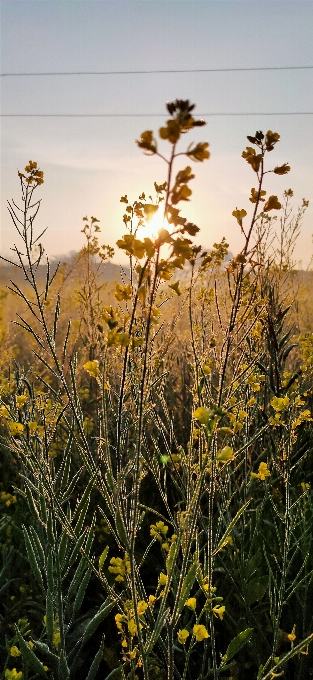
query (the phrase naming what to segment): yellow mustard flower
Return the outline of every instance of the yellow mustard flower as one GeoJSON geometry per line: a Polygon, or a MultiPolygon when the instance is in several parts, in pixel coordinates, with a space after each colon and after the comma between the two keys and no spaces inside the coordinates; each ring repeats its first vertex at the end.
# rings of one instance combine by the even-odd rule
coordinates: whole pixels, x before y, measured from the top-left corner
{"type": "Polygon", "coordinates": [[[189,634],[188,630],[184,629],[180,630],[179,630],[177,634],[178,642],[183,645],[185,644],[189,634]]]}
{"type": "Polygon", "coordinates": [[[23,395],[19,395],[21,396],[16,396],[16,404],[19,409],[26,403],[28,399],[27,396],[23,395]]]}
{"type": "Polygon", "coordinates": [[[122,623],[127,620],[125,616],[119,613],[115,615],[115,620],[117,628],[120,631],[122,631],[122,623]]]}
{"type": "Polygon", "coordinates": [[[305,492],[309,490],[310,488],[310,483],[301,482],[301,487],[303,492],[305,492]]]}
{"type": "Polygon", "coordinates": [[[12,668],[14,669],[6,669],[5,672],[5,679],[8,680],[22,680],[23,676],[23,675],[22,671],[17,672],[16,668],[12,668]]]}
{"type": "Polygon", "coordinates": [[[162,572],[161,572],[159,576],[158,582],[158,586],[162,586],[167,584],[167,575],[162,572]]]}
{"type": "Polygon", "coordinates": [[[89,361],[83,365],[84,369],[93,377],[97,378],[99,373],[99,362],[96,360],[93,361],[89,361]]]}
{"type": "Polygon", "coordinates": [[[205,407],[198,407],[192,414],[193,418],[197,420],[202,424],[206,426],[207,426],[210,420],[212,420],[213,415],[211,410],[205,407]]]}
{"type": "Polygon", "coordinates": [[[151,608],[156,600],[156,597],[152,595],[150,595],[148,599],[149,608],[150,606],[151,608]]]}
{"type": "Polygon", "coordinates": [[[296,638],[295,630],[296,628],[296,626],[295,623],[292,629],[291,634],[290,632],[287,636],[290,642],[291,640],[292,644],[296,638]]]}
{"type": "Polygon", "coordinates": [[[11,436],[20,435],[24,430],[24,425],[21,423],[12,421],[8,421],[8,424],[9,432],[11,436]]]}
{"type": "Polygon", "coordinates": [[[311,413],[309,409],[306,409],[298,414],[298,416],[292,423],[292,430],[294,430],[304,422],[312,422],[313,420],[311,416],[311,413]]]}
{"type": "Polygon", "coordinates": [[[15,645],[10,648],[10,656],[15,657],[17,657],[21,655],[21,653],[19,649],[15,645]]]}
{"type": "Polygon", "coordinates": [[[270,403],[273,408],[276,412],[283,412],[287,410],[289,406],[290,402],[290,400],[288,396],[282,397],[275,397],[277,396],[273,397],[270,403]]]}
{"type": "Polygon", "coordinates": [[[203,641],[205,639],[210,637],[209,634],[204,625],[200,624],[197,624],[193,626],[193,634],[195,637],[197,642],[203,641]]]}
{"type": "Polygon", "coordinates": [[[56,631],[53,636],[53,640],[52,638],[53,644],[57,650],[60,644],[61,640],[60,632],[58,631],[56,631]]]}
{"type": "Polygon", "coordinates": [[[135,659],[136,657],[136,651],[135,649],[133,650],[129,650],[127,653],[128,658],[131,659],[135,659]]]}
{"type": "Polygon", "coordinates": [[[150,534],[151,536],[155,536],[158,540],[162,541],[166,535],[168,531],[168,526],[164,524],[164,521],[160,521],[155,524],[150,525],[150,534]]]}
{"type": "Polygon", "coordinates": [[[9,411],[7,407],[3,405],[1,406],[0,407],[0,416],[6,419],[9,417],[9,411]]]}
{"type": "Polygon", "coordinates": [[[137,635],[137,627],[134,619],[130,619],[128,622],[128,628],[129,632],[132,637],[136,635],[137,635]]]}
{"type": "Polygon", "coordinates": [[[228,446],[225,446],[225,447],[217,452],[216,458],[217,462],[224,463],[222,462],[227,462],[233,459],[234,457],[234,453],[232,448],[228,446]]]}
{"type": "Polygon", "coordinates": [[[131,299],[132,293],[132,285],[128,284],[124,286],[120,284],[116,284],[115,292],[114,294],[116,299],[119,301],[126,301],[131,299]]]}
{"type": "Polygon", "coordinates": [[[137,606],[137,610],[139,615],[143,615],[148,607],[148,604],[144,601],[140,601],[137,606]]]}
{"type": "Polygon", "coordinates": [[[215,605],[217,606],[213,607],[213,610],[212,610],[215,616],[220,618],[220,620],[223,620],[224,612],[225,614],[225,609],[226,609],[224,605],[220,606],[215,605]]]}
{"type": "Polygon", "coordinates": [[[6,492],[2,491],[0,494],[0,500],[5,503],[6,506],[8,507],[12,504],[16,503],[16,496],[6,492]]]}
{"type": "Polygon", "coordinates": [[[186,602],[185,601],[185,606],[186,606],[193,611],[195,611],[196,607],[196,598],[188,598],[186,602]]]}
{"type": "MultiPolygon", "coordinates": [[[[208,578],[207,576],[203,579],[202,584],[203,591],[204,590],[208,592],[209,590],[209,585],[207,582],[208,578]]],[[[216,592],[217,588],[212,586],[210,589],[210,595],[212,595],[216,592]]]]}
{"type": "Polygon", "coordinates": [[[127,553],[125,553],[125,557],[123,559],[118,557],[119,558],[111,558],[110,563],[111,566],[107,567],[111,573],[118,574],[115,578],[116,581],[124,581],[126,574],[130,574],[130,562],[127,553]]]}
{"type": "Polygon", "coordinates": [[[254,339],[258,339],[261,338],[263,330],[263,326],[261,322],[259,321],[258,320],[252,330],[251,334],[254,339]]]}
{"type": "Polygon", "coordinates": [[[257,478],[263,481],[264,481],[266,477],[270,476],[270,471],[268,470],[267,463],[263,462],[261,462],[259,466],[259,472],[257,473],[251,473],[251,478],[257,478]]]}

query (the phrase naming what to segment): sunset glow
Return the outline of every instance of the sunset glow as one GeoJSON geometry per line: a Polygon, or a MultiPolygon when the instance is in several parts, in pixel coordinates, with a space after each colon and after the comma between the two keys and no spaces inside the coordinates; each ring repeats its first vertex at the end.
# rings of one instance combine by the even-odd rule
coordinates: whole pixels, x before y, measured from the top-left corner
{"type": "Polygon", "coordinates": [[[154,241],[157,238],[159,230],[162,228],[170,230],[170,226],[164,216],[164,208],[162,204],[161,204],[158,210],[150,220],[146,222],[145,226],[139,228],[137,234],[140,239],[147,237],[154,241]]]}

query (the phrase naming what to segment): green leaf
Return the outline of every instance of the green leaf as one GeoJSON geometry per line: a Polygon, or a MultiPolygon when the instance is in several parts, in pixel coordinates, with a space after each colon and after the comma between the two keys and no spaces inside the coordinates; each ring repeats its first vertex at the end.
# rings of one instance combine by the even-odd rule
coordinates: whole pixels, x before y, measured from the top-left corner
{"type": "Polygon", "coordinates": [[[53,602],[53,596],[50,590],[47,591],[46,600],[46,630],[49,641],[52,642],[53,634],[54,615],[53,602]]]}
{"type": "Polygon", "coordinates": [[[43,589],[43,582],[42,577],[31,541],[25,525],[22,526],[23,531],[26,548],[28,558],[31,568],[36,579],[39,583],[43,589]]]}
{"type": "Polygon", "coordinates": [[[127,547],[128,543],[126,534],[123,522],[118,508],[117,507],[115,520],[116,526],[116,530],[119,538],[121,542],[124,547],[127,547]]]}
{"type": "Polygon", "coordinates": [[[69,478],[71,459],[71,449],[73,438],[73,430],[71,430],[68,439],[64,453],[64,456],[60,472],[60,486],[63,491],[67,487],[69,478]]]}
{"type": "Polygon", "coordinates": [[[121,670],[122,666],[112,670],[106,677],[105,680],[112,680],[116,679],[120,680],[121,676],[121,670]]]}
{"type": "Polygon", "coordinates": [[[152,632],[150,639],[147,639],[145,650],[147,655],[150,654],[158,639],[160,635],[161,631],[165,624],[168,619],[170,612],[169,608],[163,613],[161,608],[160,610],[152,632]]]}
{"type": "Polygon", "coordinates": [[[42,544],[37,533],[34,528],[31,526],[29,528],[29,537],[31,541],[34,551],[36,554],[36,558],[40,568],[44,568],[45,564],[45,556],[42,544]]]}
{"type": "Polygon", "coordinates": [[[70,499],[74,490],[83,470],[83,467],[81,467],[74,476],[66,488],[66,491],[64,492],[63,501],[64,502],[69,499],[70,499]]]}
{"type": "Polygon", "coordinates": [[[68,563],[68,567],[72,566],[74,563],[79,553],[84,541],[86,532],[84,531],[78,538],[73,550],[69,558],[68,563]]]}
{"type": "Polygon", "coordinates": [[[105,602],[101,606],[99,610],[95,615],[89,622],[84,632],[83,637],[82,644],[85,644],[92,636],[100,624],[109,614],[115,605],[115,601],[111,602],[108,597],[105,602]]]}
{"type": "Polygon", "coordinates": [[[94,677],[95,679],[100,664],[103,656],[104,644],[104,636],[101,642],[100,647],[92,663],[88,673],[86,680],[94,680],[94,677]]]}
{"type": "Polygon", "coordinates": [[[62,568],[63,564],[63,563],[66,557],[68,544],[68,534],[64,531],[61,538],[58,551],[59,555],[59,561],[62,568]]]}
{"type": "Polygon", "coordinates": [[[58,664],[59,658],[56,654],[55,654],[51,652],[47,644],[44,643],[39,640],[32,639],[32,641],[35,645],[35,646],[40,652],[48,657],[50,663],[54,664],[55,667],[56,661],[58,664]]]}
{"type": "Polygon", "coordinates": [[[92,545],[94,537],[94,532],[96,521],[96,516],[95,514],[92,520],[91,525],[89,529],[87,529],[87,536],[85,545],[84,550],[85,555],[89,557],[89,555],[92,545]]]}
{"type": "Polygon", "coordinates": [[[107,482],[111,491],[114,491],[116,486],[115,481],[110,471],[108,471],[105,476],[107,482]]]}
{"type": "Polygon", "coordinates": [[[247,628],[247,629],[238,634],[230,643],[225,654],[222,659],[222,665],[226,664],[229,660],[233,658],[238,652],[250,639],[252,635],[254,628],[247,628]]]}
{"type": "Polygon", "coordinates": [[[85,568],[86,568],[85,561],[82,557],[76,569],[75,573],[71,582],[68,589],[68,593],[67,594],[69,598],[73,596],[76,592],[82,579],[85,568]]]}
{"type": "Polygon", "coordinates": [[[39,660],[29,645],[25,641],[17,627],[16,628],[16,634],[18,638],[21,652],[23,656],[30,665],[34,671],[43,677],[47,677],[43,665],[39,660]]]}
{"type": "Polygon", "coordinates": [[[84,576],[81,582],[76,595],[73,607],[73,612],[75,613],[80,609],[85,593],[87,587],[91,576],[92,571],[91,567],[88,567],[84,576]]]}
{"type": "Polygon", "coordinates": [[[69,680],[70,676],[70,672],[67,661],[66,657],[63,650],[61,650],[59,660],[59,669],[58,667],[59,672],[58,674],[60,679],[65,680],[69,680]]]}
{"type": "Polygon", "coordinates": [[[104,563],[106,559],[109,550],[109,546],[106,546],[101,555],[100,554],[99,563],[99,571],[101,571],[104,563]]]}
{"type": "Polygon", "coordinates": [[[92,489],[94,485],[94,482],[98,472],[96,472],[89,481],[81,499],[73,515],[73,520],[77,518],[77,522],[75,528],[75,533],[78,535],[81,531],[88,507],[90,501],[90,497],[92,489]]]}
{"type": "Polygon", "coordinates": [[[49,590],[52,592],[54,591],[54,584],[53,563],[53,557],[51,549],[49,548],[48,556],[47,561],[47,581],[49,590]]]}
{"type": "Polygon", "coordinates": [[[250,503],[250,499],[240,508],[233,519],[228,526],[223,536],[220,540],[218,544],[213,553],[213,555],[215,555],[224,547],[226,538],[229,536],[235,525],[240,517],[244,512],[250,503]]]}
{"type": "Polygon", "coordinates": [[[49,542],[51,546],[55,546],[55,532],[54,534],[55,529],[51,510],[48,515],[47,524],[47,537],[49,542]]]}
{"type": "Polygon", "coordinates": [[[168,575],[170,574],[172,567],[175,555],[177,548],[177,542],[175,541],[171,546],[166,561],[166,570],[168,575]]]}
{"type": "Polygon", "coordinates": [[[183,581],[182,587],[177,609],[177,615],[175,618],[177,623],[178,618],[185,604],[186,599],[188,599],[189,594],[194,583],[199,565],[198,557],[196,556],[183,581]]]}
{"type": "MultiPolygon", "coordinates": [[[[231,663],[224,665],[220,666],[220,668],[217,668],[217,673],[223,672],[232,668],[233,670],[234,666],[234,664],[232,661],[231,663]]],[[[207,673],[207,676],[212,676],[215,674],[215,670],[211,669],[209,669],[207,673]]]]}
{"type": "Polygon", "coordinates": [[[30,488],[28,482],[27,484],[27,479],[24,478],[25,487],[25,491],[28,503],[30,510],[35,518],[36,518],[36,521],[39,517],[39,514],[37,506],[34,499],[30,488]]]}
{"type": "Polygon", "coordinates": [[[251,580],[248,584],[246,590],[245,597],[245,601],[247,606],[251,606],[255,602],[262,599],[268,587],[268,575],[257,577],[251,580]]]}

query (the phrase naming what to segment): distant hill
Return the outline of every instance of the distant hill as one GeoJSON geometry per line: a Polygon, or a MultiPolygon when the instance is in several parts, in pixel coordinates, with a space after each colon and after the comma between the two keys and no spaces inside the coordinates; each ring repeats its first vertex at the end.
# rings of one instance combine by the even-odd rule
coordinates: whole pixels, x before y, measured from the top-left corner
{"type": "MultiPolygon", "coordinates": [[[[10,279],[18,285],[22,283],[25,279],[22,271],[16,266],[0,261],[0,286],[2,287],[10,285],[10,279]]],[[[127,277],[129,274],[129,266],[119,265],[108,262],[103,267],[100,282],[107,282],[120,281],[122,272],[127,277]]],[[[63,269],[65,268],[74,277],[78,274],[78,270],[75,266],[75,254],[58,259],[56,258],[49,261],[50,267],[50,277],[54,274],[59,264],[63,269]]],[[[36,277],[38,282],[43,283],[46,279],[47,268],[46,264],[42,264],[37,267],[36,277]]]]}
{"type": "MultiPolygon", "coordinates": [[[[69,279],[76,278],[79,273],[79,264],[77,267],[76,258],[78,253],[73,252],[68,255],[63,256],[50,260],[50,277],[54,274],[59,263],[63,270],[68,273],[69,279]]],[[[121,276],[126,283],[130,273],[129,266],[115,264],[108,262],[103,267],[100,279],[100,283],[108,282],[121,281],[121,276]]],[[[18,285],[22,284],[25,278],[21,270],[12,264],[8,264],[0,260],[0,287],[4,287],[10,284],[10,279],[18,285]]],[[[297,270],[299,284],[306,285],[312,285],[313,271],[297,270]]],[[[37,269],[36,278],[41,285],[45,284],[47,271],[46,264],[41,264],[37,269]]],[[[188,276],[186,268],[184,272],[178,272],[181,278],[188,276]]],[[[231,254],[224,260],[227,261],[232,258],[231,254]]]]}

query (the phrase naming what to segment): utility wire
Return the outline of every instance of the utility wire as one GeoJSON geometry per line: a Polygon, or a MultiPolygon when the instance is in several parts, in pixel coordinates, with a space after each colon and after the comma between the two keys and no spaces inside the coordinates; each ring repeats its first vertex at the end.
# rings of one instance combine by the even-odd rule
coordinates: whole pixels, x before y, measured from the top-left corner
{"type": "MultiPolygon", "coordinates": [[[[127,118],[131,117],[136,118],[159,117],[163,118],[166,112],[164,114],[148,113],[116,113],[94,114],[0,114],[0,118],[81,118],[127,118]]],[[[240,112],[236,113],[222,112],[198,113],[197,116],[214,117],[220,117],[225,116],[229,117],[236,116],[302,116],[313,115],[313,111],[309,111],[305,112],[240,112]]]]}
{"type": "Polygon", "coordinates": [[[93,71],[61,72],[15,72],[1,73],[0,76],[2,77],[49,76],[70,76],[93,75],[117,75],[154,74],[177,73],[196,73],[231,72],[254,71],[271,71],[294,70],[304,70],[313,69],[312,64],[307,66],[292,66],[270,67],[259,67],[225,68],[197,69],[180,69],[148,70],[108,71],[93,71]]]}

